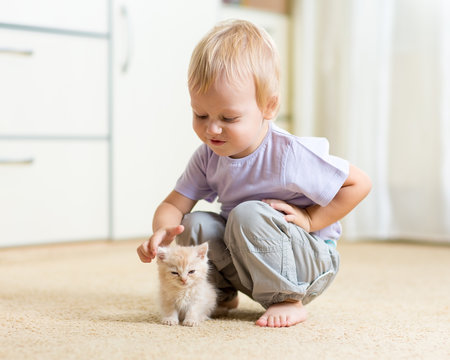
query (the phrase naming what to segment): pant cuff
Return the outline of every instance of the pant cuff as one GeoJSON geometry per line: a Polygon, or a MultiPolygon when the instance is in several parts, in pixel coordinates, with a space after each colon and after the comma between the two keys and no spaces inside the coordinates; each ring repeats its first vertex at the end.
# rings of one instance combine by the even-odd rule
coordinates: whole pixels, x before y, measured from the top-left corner
{"type": "Polygon", "coordinates": [[[301,301],[304,297],[304,295],[300,294],[277,294],[270,300],[272,301],[267,301],[259,302],[265,309],[269,308],[271,305],[287,301],[288,300],[301,301]]]}

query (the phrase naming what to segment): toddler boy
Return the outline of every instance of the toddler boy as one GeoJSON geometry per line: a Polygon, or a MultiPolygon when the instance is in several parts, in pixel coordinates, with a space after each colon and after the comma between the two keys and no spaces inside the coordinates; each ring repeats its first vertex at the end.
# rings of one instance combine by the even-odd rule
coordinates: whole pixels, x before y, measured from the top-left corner
{"type": "Polygon", "coordinates": [[[220,305],[230,308],[237,307],[237,291],[241,291],[262,305],[267,310],[255,323],[260,326],[283,327],[294,325],[306,319],[305,305],[324,291],[334,278],[339,268],[339,256],[335,245],[341,233],[339,220],[352,210],[370,191],[371,183],[366,174],[346,161],[328,154],[328,141],[320,138],[299,138],[276,127],[271,121],[276,116],[280,103],[278,54],[271,38],[264,30],[247,21],[233,20],[220,23],[203,38],[194,50],[189,67],[188,83],[193,113],[193,129],[203,143],[196,151],[172,191],[156,210],[153,221],[153,235],[136,250],[142,262],[151,262],[155,257],[158,246],[167,246],[176,238],[180,245],[194,245],[208,241],[210,249],[208,255],[212,265],[211,277],[220,291],[220,305]],[[221,214],[206,212],[190,212],[198,200],[214,201],[216,197],[221,205],[221,214]]]}

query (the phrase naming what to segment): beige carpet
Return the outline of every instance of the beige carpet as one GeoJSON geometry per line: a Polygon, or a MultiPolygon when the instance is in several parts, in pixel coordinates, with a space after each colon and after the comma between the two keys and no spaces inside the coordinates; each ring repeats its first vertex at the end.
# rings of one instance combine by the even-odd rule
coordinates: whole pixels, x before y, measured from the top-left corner
{"type": "Polygon", "coordinates": [[[141,264],[135,253],[136,241],[112,243],[89,243],[0,250],[0,359],[354,359],[450,359],[450,247],[403,244],[340,243],[341,271],[333,285],[323,295],[308,306],[310,316],[306,323],[285,329],[261,329],[253,324],[262,312],[262,307],[241,295],[241,306],[226,318],[207,321],[197,328],[160,326],[158,313],[156,264],[141,264]]]}

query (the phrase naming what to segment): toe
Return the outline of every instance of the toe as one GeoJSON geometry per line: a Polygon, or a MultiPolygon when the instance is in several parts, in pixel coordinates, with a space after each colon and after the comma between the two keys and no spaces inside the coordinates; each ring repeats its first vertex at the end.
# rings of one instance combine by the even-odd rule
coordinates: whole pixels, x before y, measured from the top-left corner
{"type": "Polygon", "coordinates": [[[265,327],[267,326],[268,320],[266,316],[261,316],[256,322],[256,324],[260,326],[265,327]]]}
{"type": "Polygon", "coordinates": [[[293,325],[293,323],[290,318],[291,317],[287,316],[286,319],[285,323],[287,324],[284,326],[289,327],[293,325]]]}
{"type": "Polygon", "coordinates": [[[274,316],[271,316],[271,314],[268,318],[267,322],[267,326],[269,327],[273,327],[275,326],[274,321],[275,323],[274,318],[274,316]]]}
{"type": "Polygon", "coordinates": [[[281,327],[281,320],[280,322],[281,318],[280,320],[281,317],[279,316],[275,316],[274,319],[274,327],[281,327]]]}

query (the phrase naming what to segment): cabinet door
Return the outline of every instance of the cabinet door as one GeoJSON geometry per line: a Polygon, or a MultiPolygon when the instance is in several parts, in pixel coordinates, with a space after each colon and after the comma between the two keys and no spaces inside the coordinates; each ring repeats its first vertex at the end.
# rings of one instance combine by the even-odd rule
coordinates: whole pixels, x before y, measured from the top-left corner
{"type": "Polygon", "coordinates": [[[1,102],[0,135],[91,136],[106,136],[108,129],[107,83],[108,49],[107,40],[103,39],[0,29],[0,96],[1,102]]]}
{"type": "Polygon", "coordinates": [[[144,0],[114,2],[113,12],[114,34],[114,62],[113,66],[114,86],[114,126],[113,131],[114,145],[114,211],[113,234],[115,238],[150,235],[153,212],[156,207],[171,190],[176,180],[183,170],[190,156],[199,143],[191,127],[191,111],[187,85],[187,72],[190,56],[196,43],[214,24],[218,17],[220,0],[195,0],[191,1],[179,0],[152,2],[144,0]]]}
{"type": "Polygon", "coordinates": [[[53,242],[96,239],[104,239],[108,237],[108,212],[107,143],[100,141],[85,142],[35,141],[0,141],[0,247],[53,242]]]}
{"type": "Polygon", "coordinates": [[[8,1],[0,1],[0,23],[4,23],[63,29],[87,32],[107,33],[108,25],[108,0],[18,0],[8,1]]]}

